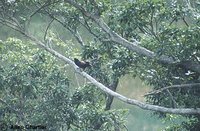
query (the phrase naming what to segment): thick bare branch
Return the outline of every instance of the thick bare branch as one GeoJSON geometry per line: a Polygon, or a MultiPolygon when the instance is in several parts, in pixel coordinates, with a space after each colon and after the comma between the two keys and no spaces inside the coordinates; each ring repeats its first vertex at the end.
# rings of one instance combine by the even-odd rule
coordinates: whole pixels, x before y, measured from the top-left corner
{"type": "MultiPolygon", "coordinates": [[[[66,0],[64,1],[70,4],[79,10],[86,16],[90,18],[94,21],[95,21],[97,25],[101,28],[107,33],[110,35],[110,39],[114,42],[119,44],[139,54],[140,55],[142,55],[152,59],[156,59],[159,62],[163,64],[173,64],[179,62],[178,60],[176,61],[174,61],[171,57],[163,55],[158,57],[155,53],[145,48],[138,45],[140,42],[135,40],[134,42],[130,42],[125,39],[110,29],[108,25],[99,17],[89,13],[80,5],[74,1],[72,0],[66,0]]],[[[182,67],[189,70],[199,73],[200,73],[200,64],[198,63],[187,64],[187,66],[183,63],[182,67]]]]}
{"type": "Polygon", "coordinates": [[[122,101],[129,104],[138,106],[139,107],[146,110],[150,110],[155,111],[167,113],[178,114],[200,114],[200,108],[192,109],[194,108],[168,108],[160,106],[148,104],[141,102],[137,100],[128,98],[118,93],[113,91],[96,80],[85,72],[80,70],[73,61],[52,49],[46,46],[45,45],[45,44],[40,41],[32,36],[25,34],[24,34],[25,36],[41,47],[55,56],[60,59],[64,61],[68,64],[69,64],[74,68],[76,72],[80,74],[86,78],[97,87],[103,91],[107,93],[112,96],[113,96],[122,101]]]}
{"type": "MultiPolygon", "coordinates": [[[[118,93],[113,91],[105,86],[101,83],[96,80],[85,72],[81,71],[76,65],[73,61],[52,49],[46,46],[45,44],[34,37],[28,34],[23,31],[13,27],[12,25],[4,23],[6,25],[17,31],[18,31],[24,35],[29,39],[39,46],[47,51],[58,58],[70,65],[74,68],[76,72],[80,74],[86,78],[98,88],[107,93],[126,103],[133,105],[135,105],[141,108],[146,110],[150,110],[160,112],[178,114],[200,114],[200,108],[194,108],[196,109],[190,108],[168,108],[160,106],[148,104],[141,102],[137,100],[128,98],[118,93]]],[[[118,39],[121,38],[120,36],[118,39]]],[[[125,38],[124,41],[126,41],[125,38]]],[[[144,50],[146,50],[145,47],[144,50]]],[[[123,38],[122,39],[123,41],[123,38]]],[[[151,52],[150,53],[151,55],[151,52]]]]}

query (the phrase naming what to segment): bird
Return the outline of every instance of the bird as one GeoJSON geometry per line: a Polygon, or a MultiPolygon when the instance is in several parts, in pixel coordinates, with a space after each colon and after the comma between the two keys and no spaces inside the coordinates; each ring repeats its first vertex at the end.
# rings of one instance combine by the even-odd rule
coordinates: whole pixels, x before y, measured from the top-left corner
{"type": "Polygon", "coordinates": [[[74,58],[74,61],[75,63],[78,67],[83,69],[83,70],[87,67],[91,67],[90,63],[87,61],[81,61],[76,58],[74,58]]]}

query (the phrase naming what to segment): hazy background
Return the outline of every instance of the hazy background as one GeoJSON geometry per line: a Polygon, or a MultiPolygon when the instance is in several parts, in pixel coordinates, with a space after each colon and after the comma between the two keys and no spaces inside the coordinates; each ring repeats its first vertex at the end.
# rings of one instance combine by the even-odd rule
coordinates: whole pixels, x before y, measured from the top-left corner
{"type": "MultiPolygon", "coordinates": [[[[154,112],[144,110],[132,105],[129,105],[114,98],[114,102],[112,106],[112,109],[128,109],[129,111],[128,115],[127,116],[126,124],[129,131],[157,131],[162,129],[165,125],[162,121],[161,119],[152,114],[154,112]]],[[[145,101],[143,95],[148,92],[151,88],[143,83],[140,79],[136,78],[133,78],[129,76],[125,76],[120,79],[120,81],[117,90],[117,92],[127,97],[136,99],[141,101],[145,101]]],[[[42,38],[44,34],[38,32],[44,32],[43,28],[47,26],[48,21],[46,18],[39,16],[35,16],[37,17],[33,17],[33,21],[32,21],[30,30],[32,34],[41,38],[42,38]]],[[[71,39],[72,37],[66,29],[56,23],[54,23],[50,29],[63,40],[71,39]]],[[[6,27],[1,26],[3,27],[0,27],[1,30],[0,35],[0,39],[4,40],[9,37],[17,36],[21,35],[6,27]]],[[[69,76],[68,76],[72,83],[71,87],[77,86],[77,80],[75,79],[81,79],[80,83],[79,84],[85,83],[85,79],[81,78],[78,74],[76,76],[73,69],[71,69],[73,68],[69,69],[69,76]]],[[[89,41],[91,36],[87,36],[87,33],[84,33],[83,38],[84,40],[85,38],[89,41]]],[[[75,39],[72,40],[76,46],[74,46],[79,48],[80,50],[80,45],[76,43],[75,39]]]]}
{"type": "MultiPolygon", "coordinates": [[[[129,131],[156,131],[161,130],[165,125],[163,121],[162,123],[162,120],[155,116],[152,111],[150,111],[144,110],[135,106],[127,104],[116,99],[114,99],[114,102],[112,108],[115,109],[122,109],[127,108],[129,111],[127,118],[126,124],[129,131]]],[[[135,78],[129,79],[131,78],[127,76],[123,76],[125,77],[121,78],[117,91],[118,92],[121,94],[127,96],[125,97],[133,98],[138,100],[143,101],[145,100],[143,96],[146,93],[150,90],[150,87],[144,84],[140,79],[137,78],[133,79],[135,78]]]]}

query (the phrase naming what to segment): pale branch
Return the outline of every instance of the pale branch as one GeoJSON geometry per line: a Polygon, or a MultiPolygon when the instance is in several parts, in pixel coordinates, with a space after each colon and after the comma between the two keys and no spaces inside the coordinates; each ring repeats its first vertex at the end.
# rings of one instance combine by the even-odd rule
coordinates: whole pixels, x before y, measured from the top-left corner
{"type": "MultiPolygon", "coordinates": [[[[139,54],[146,56],[150,58],[155,58],[156,56],[156,54],[151,51],[147,50],[147,49],[142,47],[137,44],[141,43],[135,40],[134,42],[130,42],[123,38],[119,35],[110,29],[110,27],[103,21],[104,20],[94,15],[89,13],[80,5],[72,0],[66,0],[64,1],[70,4],[78,9],[86,16],[90,18],[96,22],[99,26],[101,28],[108,34],[110,35],[112,41],[116,42],[117,43],[122,45],[123,46],[127,47],[127,48],[136,52],[139,54]]],[[[164,57],[162,61],[165,62],[169,63],[170,61],[174,61],[170,58],[166,57],[164,57]]]]}
{"type": "Polygon", "coordinates": [[[75,31],[77,32],[71,32],[80,44],[80,45],[84,46],[85,45],[83,40],[78,30],[75,31]]]}
{"type": "Polygon", "coordinates": [[[73,61],[54,50],[48,47],[43,43],[34,37],[15,27],[13,25],[4,23],[6,21],[0,21],[0,22],[5,24],[7,26],[19,32],[39,46],[47,51],[56,57],[60,59],[73,67],[77,73],[78,73],[86,78],[98,88],[107,93],[126,103],[133,105],[135,105],[141,108],[146,110],[150,110],[159,112],[177,114],[200,114],[200,108],[168,108],[160,106],[148,104],[141,102],[137,100],[128,98],[118,93],[113,91],[105,86],[101,83],[97,81],[92,77],[85,72],[81,71],[76,65],[73,61]]]}
{"type": "MultiPolygon", "coordinates": [[[[173,64],[179,62],[179,60],[176,60],[176,61],[171,57],[165,55],[159,56],[155,55],[157,54],[139,45],[140,42],[135,40],[134,42],[130,42],[122,37],[118,34],[111,30],[107,24],[105,23],[103,19],[98,16],[92,14],[87,12],[81,5],[72,0],[65,0],[65,2],[66,2],[73,6],[79,10],[86,16],[90,18],[101,28],[108,34],[110,35],[110,39],[114,42],[119,44],[139,54],[140,55],[142,55],[152,59],[156,59],[159,62],[163,64],[173,64]]],[[[186,64],[188,65],[182,64],[183,69],[184,68],[198,73],[200,73],[200,64],[198,63],[194,63],[190,64],[186,64]]]]}
{"type": "Polygon", "coordinates": [[[98,88],[112,96],[113,96],[122,101],[129,104],[138,106],[139,107],[145,110],[149,110],[161,112],[165,113],[180,114],[200,114],[200,108],[168,108],[160,106],[148,104],[141,102],[137,100],[128,98],[118,93],[113,91],[96,80],[88,74],[86,72],[82,71],[78,67],[71,59],[67,58],[61,54],[54,50],[46,46],[45,45],[45,44],[40,41],[32,36],[29,35],[24,33],[24,35],[36,44],[38,45],[56,57],[60,59],[70,65],[75,69],[75,71],[81,75],[86,78],[93,84],[98,88]]]}
{"type": "Polygon", "coordinates": [[[196,87],[200,87],[200,83],[194,83],[190,84],[185,84],[177,85],[167,86],[157,90],[155,90],[146,94],[145,95],[145,96],[149,95],[153,95],[163,92],[165,90],[173,88],[175,89],[179,88],[177,89],[184,88],[189,88],[196,87]]]}

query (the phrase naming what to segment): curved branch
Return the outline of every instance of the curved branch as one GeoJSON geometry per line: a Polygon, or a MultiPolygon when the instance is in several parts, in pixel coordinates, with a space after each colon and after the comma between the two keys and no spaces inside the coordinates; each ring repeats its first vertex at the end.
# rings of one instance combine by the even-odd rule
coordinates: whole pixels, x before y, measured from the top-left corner
{"type": "Polygon", "coordinates": [[[44,42],[46,40],[46,36],[49,28],[52,23],[54,20],[55,19],[52,19],[47,26],[45,31],[44,38],[44,42]]]}
{"type": "Polygon", "coordinates": [[[70,64],[75,70],[78,73],[86,78],[97,87],[103,91],[109,94],[126,103],[133,105],[135,105],[143,109],[148,110],[156,111],[160,112],[176,114],[200,114],[200,108],[192,109],[194,108],[168,108],[160,106],[148,104],[141,102],[137,100],[128,98],[118,93],[113,91],[96,80],[85,72],[80,70],[76,64],[73,61],[54,50],[48,47],[43,43],[32,36],[25,34],[26,38],[27,37],[41,47],[52,54],[53,55],[62,60],[68,64],[70,64]]]}
{"type": "Polygon", "coordinates": [[[44,10],[51,18],[59,23],[65,28],[70,31],[77,41],[81,46],[85,45],[80,34],[79,34],[78,30],[74,30],[68,26],[60,20],[57,18],[52,14],[46,10],[44,10]]]}
{"type": "MultiPolygon", "coordinates": [[[[86,16],[90,18],[101,28],[108,34],[110,35],[110,39],[114,42],[119,44],[139,54],[140,55],[142,55],[152,59],[156,59],[159,62],[163,64],[173,64],[178,62],[180,61],[175,61],[170,57],[165,55],[159,56],[155,55],[157,54],[143,47],[138,45],[140,42],[135,40],[134,42],[130,42],[122,37],[118,34],[111,30],[107,24],[98,16],[96,16],[87,12],[83,7],[74,1],[72,0],[65,0],[65,2],[66,2],[73,6],[79,10],[86,16]]],[[[200,64],[198,63],[187,64],[187,66],[183,63],[181,66],[186,69],[188,69],[195,72],[200,73],[200,64]]]]}
{"type": "Polygon", "coordinates": [[[149,110],[166,113],[179,114],[200,114],[200,108],[168,108],[160,106],[148,104],[141,102],[137,100],[128,98],[118,93],[113,91],[105,86],[101,83],[96,80],[85,72],[81,71],[76,65],[73,61],[54,50],[48,47],[43,43],[34,37],[28,34],[23,31],[13,27],[12,25],[3,23],[7,26],[19,32],[39,46],[47,51],[56,57],[60,59],[73,67],[77,73],[78,73],[86,78],[98,88],[107,93],[126,103],[133,105],[135,105],[145,110],[149,110]]]}

